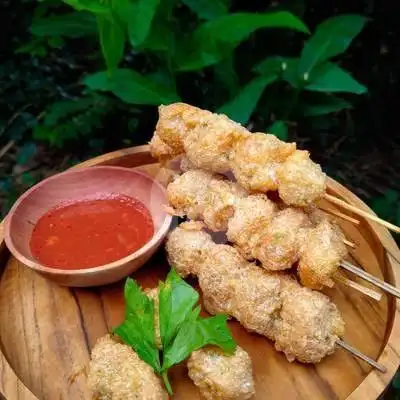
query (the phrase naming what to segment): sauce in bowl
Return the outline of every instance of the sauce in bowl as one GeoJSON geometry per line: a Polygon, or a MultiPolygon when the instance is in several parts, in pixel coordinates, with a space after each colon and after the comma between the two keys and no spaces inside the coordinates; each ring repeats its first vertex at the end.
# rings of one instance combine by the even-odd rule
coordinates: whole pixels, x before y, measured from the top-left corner
{"type": "Polygon", "coordinates": [[[152,237],[154,233],[154,224],[150,213],[143,203],[134,198],[123,195],[118,195],[113,197],[79,201],[69,204],[59,206],[48,211],[38,220],[33,230],[30,245],[32,255],[42,264],[49,267],[64,269],[83,269],[103,265],[125,257],[144,246],[152,237]]]}

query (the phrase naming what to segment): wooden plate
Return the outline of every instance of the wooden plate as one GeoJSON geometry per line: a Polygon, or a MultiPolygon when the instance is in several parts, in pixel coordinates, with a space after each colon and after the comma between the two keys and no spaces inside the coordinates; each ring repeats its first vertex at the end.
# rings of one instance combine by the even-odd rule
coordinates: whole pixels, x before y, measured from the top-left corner
{"type": "MultiPolygon", "coordinates": [[[[121,321],[123,314],[122,282],[104,287],[88,289],[70,289],[58,286],[26,268],[10,256],[3,243],[0,224],[0,391],[8,400],[27,399],[62,400],[77,400],[89,398],[84,371],[89,359],[90,350],[94,345],[96,340],[121,321]]],[[[229,322],[235,339],[252,357],[256,383],[256,399],[355,399],[365,400],[377,398],[389,383],[400,363],[400,320],[395,299],[386,296],[378,303],[347,287],[338,286],[328,292],[342,312],[347,325],[345,340],[386,367],[388,373],[382,374],[373,370],[366,364],[341,349],[314,366],[287,362],[284,356],[274,350],[271,342],[257,335],[248,333],[235,322],[229,322]]],[[[388,232],[384,229],[364,221],[357,227],[341,221],[342,226],[348,239],[356,243],[352,262],[361,265],[372,274],[395,285],[400,281],[399,269],[399,250],[388,232]]],[[[144,169],[165,184],[168,178],[151,157],[147,146],[141,146],[104,155],[79,165],[83,167],[94,165],[115,165],[144,169]]],[[[133,275],[145,288],[155,286],[158,279],[164,279],[168,266],[162,249],[140,270],[133,275]]],[[[177,366],[171,374],[176,399],[200,399],[197,390],[188,378],[184,366],[177,366]]],[[[363,209],[370,211],[367,206],[346,189],[330,179],[328,191],[363,209]]],[[[325,207],[334,207],[325,203],[325,207]]]]}

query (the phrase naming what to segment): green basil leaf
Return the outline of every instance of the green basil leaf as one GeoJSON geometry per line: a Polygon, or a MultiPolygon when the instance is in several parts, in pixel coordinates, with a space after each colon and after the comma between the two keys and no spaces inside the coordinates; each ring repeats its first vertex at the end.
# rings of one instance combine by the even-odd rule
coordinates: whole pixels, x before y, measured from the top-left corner
{"type": "Polygon", "coordinates": [[[125,35],[120,25],[112,15],[105,15],[99,14],[97,16],[97,20],[100,44],[102,51],[108,70],[112,71],[117,68],[123,57],[125,44],[125,35]]]}
{"type": "Polygon", "coordinates": [[[167,104],[180,100],[175,91],[170,88],[161,85],[146,77],[139,74],[133,70],[129,69],[116,69],[111,77],[106,71],[98,72],[87,76],[84,80],[84,84],[93,90],[104,91],[110,91],[126,103],[133,104],[152,105],[167,104]]]}
{"type": "Polygon", "coordinates": [[[103,4],[98,0],[63,0],[63,2],[69,5],[79,11],[88,11],[92,13],[98,14],[100,13],[102,14],[106,14],[110,12],[110,8],[107,4],[103,4]]]}
{"type": "Polygon", "coordinates": [[[346,71],[335,64],[328,62],[329,63],[322,64],[317,67],[310,76],[309,81],[304,87],[306,90],[324,92],[346,92],[358,94],[364,94],[367,92],[367,88],[356,80],[346,71]]]}
{"type": "Polygon", "coordinates": [[[285,69],[286,58],[281,56],[270,56],[265,59],[256,65],[252,70],[257,73],[263,75],[269,75],[274,73],[279,74],[285,69]]]}
{"type": "Polygon", "coordinates": [[[66,14],[50,16],[42,18],[35,19],[30,27],[30,31],[33,35],[42,37],[46,36],[53,37],[65,36],[74,38],[92,34],[95,34],[97,30],[95,17],[92,14],[84,12],[74,12],[66,14]]]}
{"type": "Polygon", "coordinates": [[[239,78],[235,68],[233,55],[228,56],[228,57],[217,64],[213,67],[215,81],[218,87],[222,87],[228,91],[231,96],[238,92],[240,88],[239,78]]]}
{"type": "Polygon", "coordinates": [[[124,294],[126,306],[124,322],[113,330],[113,333],[117,334],[123,341],[134,349],[141,359],[153,367],[154,370],[159,373],[161,369],[158,350],[155,341],[154,312],[154,302],[145,295],[134,280],[128,278],[125,285],[124,294]]]}
{"type": "Polygon", "coordinates": [[[170,344],[177,334],[181,325],[193,312],[193,308],[199,299],[199,293],[194,289],[181,278],[179,276],[174,269],[171,269],[164,284],[160,282],[159,292],[160,331],[163,349],[168,348],[170,344]]]}
{"type": "Polygon", "coordinates": [[[200,19],[208,20],[212,20],[227,14],[229,10],[229,2],[225,0],[182,0],[183,3],[188,6],[191,10],[197,14],[200,19]]]}
{"type": "Polygon", "coordinates": [[[263,76],[255,78],[238,92],[236,96],[218,109],[217,112],[225,114],[232,119],[242,124],[246,124],[254,111],[261,96],[267,86],[278,79],[278,74],[272,73],[268,76],[263,76]]]}
{"type": "Polygon", "coordinates": [[[277,119],[268,129],[268,133],[274,134],[276,136],[280,139],[283,140],[287,140],[288,138],[288,129],[287,125],[284,121],[278,120],[277,119]]]}
{"type": "Polygon", "coordinates": [[[352,107],[351,103],[348,102],[341,98],[332,95],[326,94],[321,94],[308,100],[301,105],[302,114],[307,117],[318,116],[340,111],[344,109],[347,109],[352,107]]]}
{"type": "MultiPolygon", "coordinates": [[[[233,339],[227,324],[227,316],[223,315],[219,315],[209,318],[196,320],[195,315],[183,323],[174,341],[164,354],[162,370],[165,371],[172,366],[177,364],[184,360],[194,351],[207,345],[215,345],[220,347],[227,353],[233,353],[236,348],[236,344],[233,339]]],[[[198,307],[197,312],[201,311],[198,307]]]]}
{"type": "Polygon", "coordinates": [[[177,70],[184,71],[197,70],[216,63],[225,58],[244,40],[248,38],[255,31],[262,28],[285,28],[307,33],[308,29],[303,22],[292,14],[287,12],[272,12],[263,14],[253,13],[233,13],[202,24],[191,34],[184,40],[178,50],[176,62],[177,70]]]}
{"type": "Polygon", "coordinates": [[[156,12],[161,0],[139,0],[135,3],[132,3],[132,8],[130,12],[126,17],[128,32],[129,40],[133,46],[137,46],[143,43],[146,38],[148,37],[156,12]]]}
{"type": "Polygon", "coordinates": [[[359,34],[368,20],[368,18],[358,15],[343,15],[331,18],[321,23],[317,28],[314,34],[307,41],[302,51],[299,66],[299,72],[300,76],[309,75],[315,66],[331,58],[344,52],[350,45],[355,36],[359,34]]]}

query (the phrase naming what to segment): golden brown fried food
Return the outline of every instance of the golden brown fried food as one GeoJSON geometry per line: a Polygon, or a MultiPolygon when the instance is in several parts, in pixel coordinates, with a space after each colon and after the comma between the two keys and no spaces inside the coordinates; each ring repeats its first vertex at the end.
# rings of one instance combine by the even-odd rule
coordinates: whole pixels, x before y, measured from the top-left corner
{"type": "Polygon", "coordinates": [[[109,335],[106,335],[98,340],[92,351],[92,356],[88,378],[88,384],[92,393],[92,399],[97,400],[167,400],[168,396],[161,381],[156,375],[153,370],[148,364],[141,360],[131,347],[120,343],[109,335]]]}
{"type": "Polygon", "coordinates": [[[226,230],[228,219],[233,215],[235,202],[240,198],[246,196],[247,192],[237,184],[230,181],[224,180],[220,176],[201,170],[190,170],[177,177],[167,188],[167,196],[170,204],[178,215],[186,215],[191,219],[198,219],[203,220],[210,229],[214,231],[226,230]]]}
{"type": "Polygon", "coordinates": [[[185,277],[191,275],[197,275],[199,263],[202,261],[202,256],[208,246],[212,243],[210,235],[202,230],[203,224],[196,222],[187,222],[181,224],[169,234],[166,244],[166,249],[169,263],[177,272],[180,276],[185,277]]]}
{"type": "Polygon", "coordinates": [[[323,219],[316,227],[308,231],[306,239],[302,248],[300,260],[298,267],[298,273],[301,283],[305,286],[320,290],[324,286],[332,287],[334,284],[333,278],[340,265],[340,261],[347,255],[347,250],[344,241],[345,239],[343,233],[337,225],[328,221],[328,219],[323,219]]]}
{"type": "Polygon", "coordinates": [[[301,209],[285,208],[277,213],[264,231],[261,238],[253,252],[255,258],[259,259],[264,269],[271,270],[282,270],[291,268],[294,263],[300,258],[300,252],[304,229],[312,225],[307,216],[301,209]]]}
{"type": "Polygon", "coordinates": [[[196,351],[192,353],[188,361],[188,372],[190,377],[198,387],[203,397],[210,400],[244,400],[249,399],[255,394],[251,360],[249,355],[238,345],[233,355],[226,355],[217,347],[211,346],[196,351]]]}
{"type": "Polygon", "coordinates": [[[238,139],[246,137],[250,135],[248,131],[240,125],[230,120],[224,115],[200,113],[196,115],[192,115],[190,121],[186,120],[188,128],[188,133],[182,137],[184,148],[186,155],[190,161],[195,167],[204,169],[215,172],[222,173],[230,170],[230,154],[234,144],[238,139]]]}
{"type": "Polygon", "coordinates": [[[326,174],[322,172],[321,167],[311,160],[307,151],[296,150],[293,154],[288,157],[285,162],[281,164],[277,171],[279,183],[279,194],[281,198],[286,204],[295,206],[304,207],[319,199],[325,193],[326,187],[326,174]]]}
{"type": "Polygon", "coordinates": [[[275,204],[264,195],[260,194],[258,195],[252,195],[239,199],[235,204],[235,210],[233,215],[228,222],[227,238],[231,241],[243,256],[247,259],[253,259],[258,257],[254,253],[266,228],[270,223],[276,210],[275,204]]]}
{"type": "Polygon", "coordinates": [[[288,278],[282,278],[282,307],[280,311],[280,318],[276,320],[275,339],[275,346],[278,351],[283,351],[289,361],[298,360],[305,363],[317,363],[325,356],[334,352],[336,339],[344,335],[344,322],[335,304],[326,296],[322,294],[300,286],[295,281],[288,278]]]}
{"type": "MultiPolygon", "coordinates": [[[[186,259],[196,265],[182,266],[184,273],[189,269],[198,273],[199,284],[203,294],[204,305],[209,313],[226,313],[236,318],[246,329],[256,332],[276,341],[276,349],[284,352],[290,361],[297,359],[303,362],[318,362],[324,357],[334,351],[335,343],[339,336],[343,335],[344,323],[336,307],[327,296],[300,286],[297,281],[281,274],[268,272],[245,260],[235,248],[227,245],[218,245],[213,242],[211,236],[207,236],[203,250],[196,248],[194,256],[186,255],[186,259]]],[[[188,252],[187,243],[183,240],[178,240],[172,251],[179,253],[188,252]]],[[[181,237],[190,234],[184,229],[177,228],[181,237]]]]}
{"type": "Polygon", "coordinates": [[[231,157],[231,168],[238,182],[245,188],[250,191],[261,191],[278,190],[278,185],[277,170],[281,163],[285,161],[289,155],[293,153],[296,149],[296,143],[286,143],[280,140],[274,135],[262,133],[254,133],[241,140],[236,141],[231,157]]]}

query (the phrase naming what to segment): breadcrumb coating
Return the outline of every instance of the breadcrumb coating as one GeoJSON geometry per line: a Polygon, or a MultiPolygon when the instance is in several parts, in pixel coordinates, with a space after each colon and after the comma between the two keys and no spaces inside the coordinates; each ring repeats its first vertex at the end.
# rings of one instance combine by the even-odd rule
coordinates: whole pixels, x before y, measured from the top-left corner
{"type": "Polygon", "coordinates": [[[249,136],[236,142],[231,157],[231,167],[238,182],[245,188],[250,191],[260,191],[264,192],[278,189],[278,183],[277,170],[282,162],[296,150],[296,143],[286,143],[280,140],[274,135],[262,133],[254,133],[249,136]]]}
{"type": "Polygon", "coordinates": [[[167,400],[168,396],[161,381],[156,375],[151,367],[145,362],[141,360],[131,347],[120,343],[109,334],[98,340],[92,351],[89,369],[88,382],[92,395],[92,400],[167,400]]]}
{"type": "Polygon", "coordinates": [[[296,150],[293,154],[288,157],[285,162],[281,164],[277,171],[279,183],[279,195],[284,202],[289,205],[299,206],[303,207],[308,205],[322,197],[326,190],[326,174],[322,172],[321,167],[310,159],[308,151],[304,151],[296,150]]]}
{"type": "Polygon", "coordinates": [[[189,376],[199,389],[201,394],[205,399],[212,400],[246,400],[251,398],[255,393],[251,360],[247,352],[238,346],[233,355],[226,355],[218,348],[214,346],[209,346],[192,353],[188,361],[188,370],[189,376]]]}

